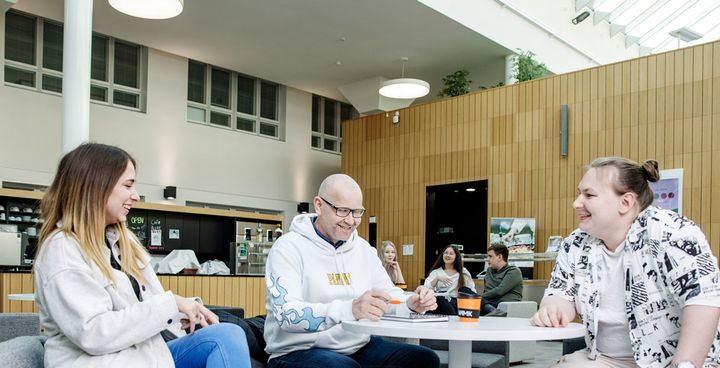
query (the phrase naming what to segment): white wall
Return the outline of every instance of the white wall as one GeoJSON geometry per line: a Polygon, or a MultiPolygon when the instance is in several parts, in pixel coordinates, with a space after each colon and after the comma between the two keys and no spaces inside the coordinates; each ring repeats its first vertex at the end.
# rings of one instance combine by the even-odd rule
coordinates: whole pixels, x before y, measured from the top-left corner
{"type": "MultiPolygon", "coordinates": [[[[285,141],[279,141],[233,131],[186,122],[187,59],[150,48],[148,58],[148,84],[147,113],[142,113],[91,103],[90,136],[93,141],[120,146],[132,154],[138,162],[138,189],[148,202],[184,204],[186,200],[253,207],[284,211],[286,228],[296,213],[296,203],[303,201],[310,202],[323,178],[340,170],[340,156],[311,150],[311,94],[287,87],[285,141]],[[161,190],[168,184],[178,187],[178,198],[173,201],[164,201],[161,190]]],[[[61,97],[1,84],[0,92],[0,180],[45,184],[50,184],[61,153],[61,97]]],[[[4,17],[0,17],[0,56],[4,61],[4,17]]],[[[0,72],[0,80],[4,80],[4,68],[0,72]]]]}
{"type": "Polygon", "coordinates": [[[439,12],[511,50],[519,49],[535,52],[538,60],[544,63],[554,74],[559,74],[637,57],[639,53],[638,46],[624,47],[624,39],[619,35],[610,39],[608,23],[604,22],[594,26],[591,17],[578,25],[572,25],[571,21],[577,14],[574,9],[574,1],[496,0],[479,1],[475,0],[417,0],[439,12]],[[518,15],[515,10],[524,15],[518,15]]]}

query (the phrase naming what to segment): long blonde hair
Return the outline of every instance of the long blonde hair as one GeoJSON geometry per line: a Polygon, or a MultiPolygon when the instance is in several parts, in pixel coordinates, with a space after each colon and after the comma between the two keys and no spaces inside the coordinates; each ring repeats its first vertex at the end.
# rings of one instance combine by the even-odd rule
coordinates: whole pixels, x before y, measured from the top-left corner
{"type": "Polygon", "coordinates": [[[55,178],[40,202],[40,211],[44,220],[39,237],[37,255],[41,255],[41,250],[49,239],[58,231],[74,239],[78,244],[81,250],[109,281],[114,282],[110,262],[102,251],[105,247],[105,231],[108,227],[114,229],[119,236],[118,245],[122,256],[120,262],[122,271],[145,283],[138,263],[146,262],[147,253],[136,238],[122,222],[106,226],[105,206],[112,191],[129,163],[135,164],[135,160],[125,151],[117,147],[95,143],[86,143],[69,152],[61,159],[55,178]]]}

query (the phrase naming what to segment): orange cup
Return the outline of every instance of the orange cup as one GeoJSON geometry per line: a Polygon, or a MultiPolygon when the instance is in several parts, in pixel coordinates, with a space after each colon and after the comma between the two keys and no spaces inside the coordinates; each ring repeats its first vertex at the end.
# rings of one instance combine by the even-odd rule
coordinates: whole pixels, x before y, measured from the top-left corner
{"type": "Polygon", "coordinates": [[[458,293],[457,302],[458,310],[458,314],[460,322],[476,322],[479,320],[481,304],[481,296],[477,294],[458,293]]]}

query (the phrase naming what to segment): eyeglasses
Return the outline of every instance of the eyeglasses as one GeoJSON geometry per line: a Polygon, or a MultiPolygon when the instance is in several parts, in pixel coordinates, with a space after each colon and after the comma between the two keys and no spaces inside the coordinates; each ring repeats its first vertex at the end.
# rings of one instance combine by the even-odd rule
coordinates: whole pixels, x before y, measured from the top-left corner
{"type": "Polygon", "coordinates": [[[329,205],[334,209],[335,209],[337,216],[342,217],[347,217],[352,211],[352,216],[355,218],[361,218],[365,211],[365,209],[363,208],[353,209],[346,207],[338,207],[328,201],[322,197],[320,197],[323,201],[329,205]]]}

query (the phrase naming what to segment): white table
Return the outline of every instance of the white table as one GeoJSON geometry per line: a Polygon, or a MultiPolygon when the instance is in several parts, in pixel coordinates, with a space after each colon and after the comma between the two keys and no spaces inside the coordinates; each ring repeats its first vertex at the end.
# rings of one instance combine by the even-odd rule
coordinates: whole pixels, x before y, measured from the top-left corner
{"type": "Polygon", "coordinates": [[[33,294],[8,294],[8,300],[15,301],[35,301],[35,295],[33,294]]]}
{"type": "Polygon", "coordinates": [[[458,317],[451,316],[449,322],[438,322],[416,323],[387,321],[383,320],[375,322],[367,320],[342,322],[342,328],[352,332],[384,336],[444,340],[449,340],[448,363],[448,368],[471,368],[472,341],[517,341],[554,340],[580,337],[585,335],[585,327],[578,323],[570,323],[567,327],[561,328],[537,327],[531,325],[528,318],[482,317],[476,322],[459,322],[458,317]]]}

